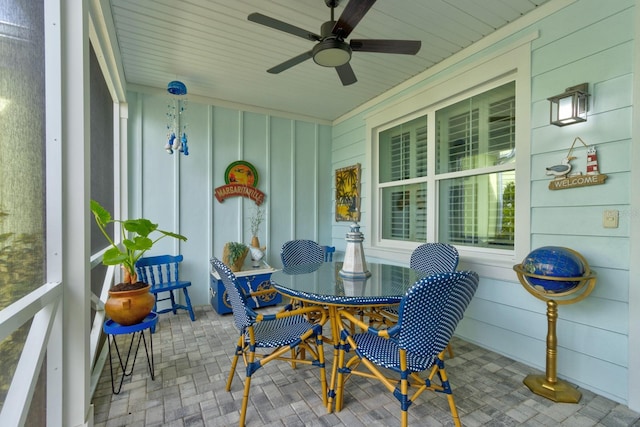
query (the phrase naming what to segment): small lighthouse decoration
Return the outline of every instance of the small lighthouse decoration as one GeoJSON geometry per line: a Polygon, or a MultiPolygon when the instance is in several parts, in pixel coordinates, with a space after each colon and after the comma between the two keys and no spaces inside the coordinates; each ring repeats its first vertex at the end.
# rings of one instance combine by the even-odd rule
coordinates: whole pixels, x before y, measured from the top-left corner
{"type": "Polygon", "coordinates": [[[350,228],[350,232],[346,234],[346,245],[343,264],[339,274],[342,278],[353,279],[360,279],[364,280],[371,276],[371,272],[368,270],[363,247],[364,234],[360,231],[360,227],[357,223],[353,223],[350,228]]]}
{"type": "Polygon", "coordinates": [[[587,152],[586,175],[595,175],[599,174],[598,163],[596,149],[594,146],[590,146],[587,152]]]}

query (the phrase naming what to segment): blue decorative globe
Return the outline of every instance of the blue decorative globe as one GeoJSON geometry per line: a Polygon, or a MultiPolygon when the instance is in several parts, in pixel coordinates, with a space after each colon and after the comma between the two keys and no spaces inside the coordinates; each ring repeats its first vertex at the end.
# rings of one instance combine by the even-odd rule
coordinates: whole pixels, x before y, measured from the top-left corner
{"type": "MultiPolygon", "coordinates": [[[[585,271],[585,266],[581,258],[573,252],[563,247],[547,246],[536,249],[527,255],[521,266],[527,274],[532,274],[557,278],[565,277],[570,278],[580,277],[584,275],[585,271]]],[[[567,291],[577,286],[581,281],[555,280],[548,280],[527,276],[528,282],[534,287],[545,292],[552,293],[559,293],[567,291]]]]}

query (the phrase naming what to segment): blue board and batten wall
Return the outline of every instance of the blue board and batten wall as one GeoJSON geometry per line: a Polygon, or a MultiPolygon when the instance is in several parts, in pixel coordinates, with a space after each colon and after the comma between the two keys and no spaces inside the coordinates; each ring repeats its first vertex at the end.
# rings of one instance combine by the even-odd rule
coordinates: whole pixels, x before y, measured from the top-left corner
{"type": "MultiPolygon", "coordinates": [[[[639,156],[631,141],[638,132],[638,113],[632,109],[637,90],[639,14],[635,1],[557,0],[539,8],[524,26],[516,22],[483,42],[449,59],[434,73],[414,77],[409,84],[385,94],[332,123],[294,117],[232,105],[221,106],[212,100],[190,99],[188,110],[190,157],[169,156],[164,152],[166,96],[129,88],[129,163],[137,166],[129,172],[129,201],[131,214],[149,215],[165,229],[174,229],[190,238],[181,246],[166,241],[159,251],[180,251],[185,257],[184,275],[192,279],[194,303],[208,305],[209,256],[220,256],[225,241],[249,241],[250,199],[235,198],[219,203],[213,196],[214,187],[224,184],[224,169],[236,159],[252,162],[260,173],[260,190],[266,193],[267,220],[260,237],[267,248],[268,261],[279,266],[278,249],[284,241],[294,238],[310,238],[343,249],[346,224],[334,222],[333,170],[361,162],[363,201],[369,196],[371,138],[366,118],[395,111],[393,106],[429,85],[519,42],[529,50],[529,143],[528,182],[518,182],[518,188],[529,187],[528,224],[516,223],[528,235],[530,249],[548,245],[567,246],[582,253],[599,276],[594,292],[581,303],[560,307],[558,325],[558,377],[640,410],[639,373],[638,328],[638,267],[632,264],[639,250],[633,243],[638,228],[639,191],[631,185],[639,176],[639,156]],[[597,148],[600,168],[609,177],[604,185],[550,191],[544,169],[564,156],[576,135],[597,148]],[[589,83],[591,109],[586,123],[560,128],[549,124],[549,97],[583,81],[589,83]],[[619,228],[602,228],[603,210],[620,210],[619,228]]],[[[547,324],[545,304],[524,291],[512,270],[478,266],[482,271],[481,285],[456,334],[544,372],[547,324]]],[[[409,253],[403,253],[392,261],[408,263],[409,253]]],[[[367,203],[363,203],[362,217],[367,217],[367,203]]]]}
{"type": "Polygon", "coordinates": [[[129,124],[130,164],[136,165],[129,173],[130,216],[143,215],[159,223],[160,228],[180,231],[189,241],[180,244],[165,238],[153,252],[183,253],[184,259],[181,274],[192,281],[191,298],[196,305],[208,304],[209,260],[211,256],[221,257],[225,243],[231,241],[251,243],[250,219],[256,203],[245,197],[231,197],[219,202],[214,196],[214,189],[225,184],[225,171],[232,162],[242,159],[254,165],[259,175],[258,189],[266,194],[263,206],[267,215],[259,234],[261,245],[267,245],[267,261],[275,267],[280,266],[279,249],[285,241],[296,238],[306,238],[331,243],[331,130],[329,125],[290,118],[275,117],[265,113],[201,104],[190,99],[185,117],[188,121],[189,156],[165,153],[167,97],[163,94],[129,92],[129,124]]]}

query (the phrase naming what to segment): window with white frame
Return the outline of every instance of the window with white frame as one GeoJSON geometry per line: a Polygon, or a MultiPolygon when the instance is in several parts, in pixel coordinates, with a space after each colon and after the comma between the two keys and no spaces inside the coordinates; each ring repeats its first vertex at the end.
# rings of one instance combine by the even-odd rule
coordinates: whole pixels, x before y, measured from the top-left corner
{"type": "Polygon", "coordinates": [[[426,237],[426,185],[425,180],[427,176],[427,128],[426,117],[423,116],[379,133],[380,183],[383,210],[381,214],[384,219],[382,223],[382,235],[383,239],[414,241],[424,241],[426,237]]]}
{"type": "Polygon", "coordinates": [[[448,103],[440,103],[419,113],[419,117],[408,120],[377,131],[378,180],[376,184],[379,201],[378,217],[381,242],[425,242],[434,240],[464,246],[513,251],[515,238],[516,102],[515,80],[467,95],[463,95],[448,103]]]}

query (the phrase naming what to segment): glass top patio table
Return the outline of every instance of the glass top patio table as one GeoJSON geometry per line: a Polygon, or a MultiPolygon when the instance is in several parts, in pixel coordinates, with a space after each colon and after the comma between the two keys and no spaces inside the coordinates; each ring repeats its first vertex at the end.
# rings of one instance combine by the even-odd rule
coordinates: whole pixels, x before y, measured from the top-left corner
{"type": "Polygon", "coordinates": [[[334,354],[329,385],[327,407],[329,413],[332,409],[337,375],[337,361],[339,345],[339,332],[340,328],[338,311],[346,309],[369,310],[374,310],[378,307],[386,307],[398,304],[410,286],[425,275],[408,267],[378,263],[367,262],[367,267],[371,274],[368,278],[358,279],[341,277],[339,273],[342,267],[342,262],[336,261],[322,263],[304,264],[288,267],[272,273],[271,278],[272,284],[278,292],[295,300],[326,306],[328,310],[331,333],[331,341],[334,347],[334,354]]]}
{"type": "Polygon", "coordinates": [[[339,273],[342,267],[342,262],[323,262],[325,263],[302,264],[284,268],[271,274],[271,280],[273,285],[280,293],[293,298],[310,302],[342,306],[368,306],[398,304],[411,285],[425,275],[408,267],[378,263],[367,263],[368,269],[371,275],[365,279],[341,277],[339,273]]]}

